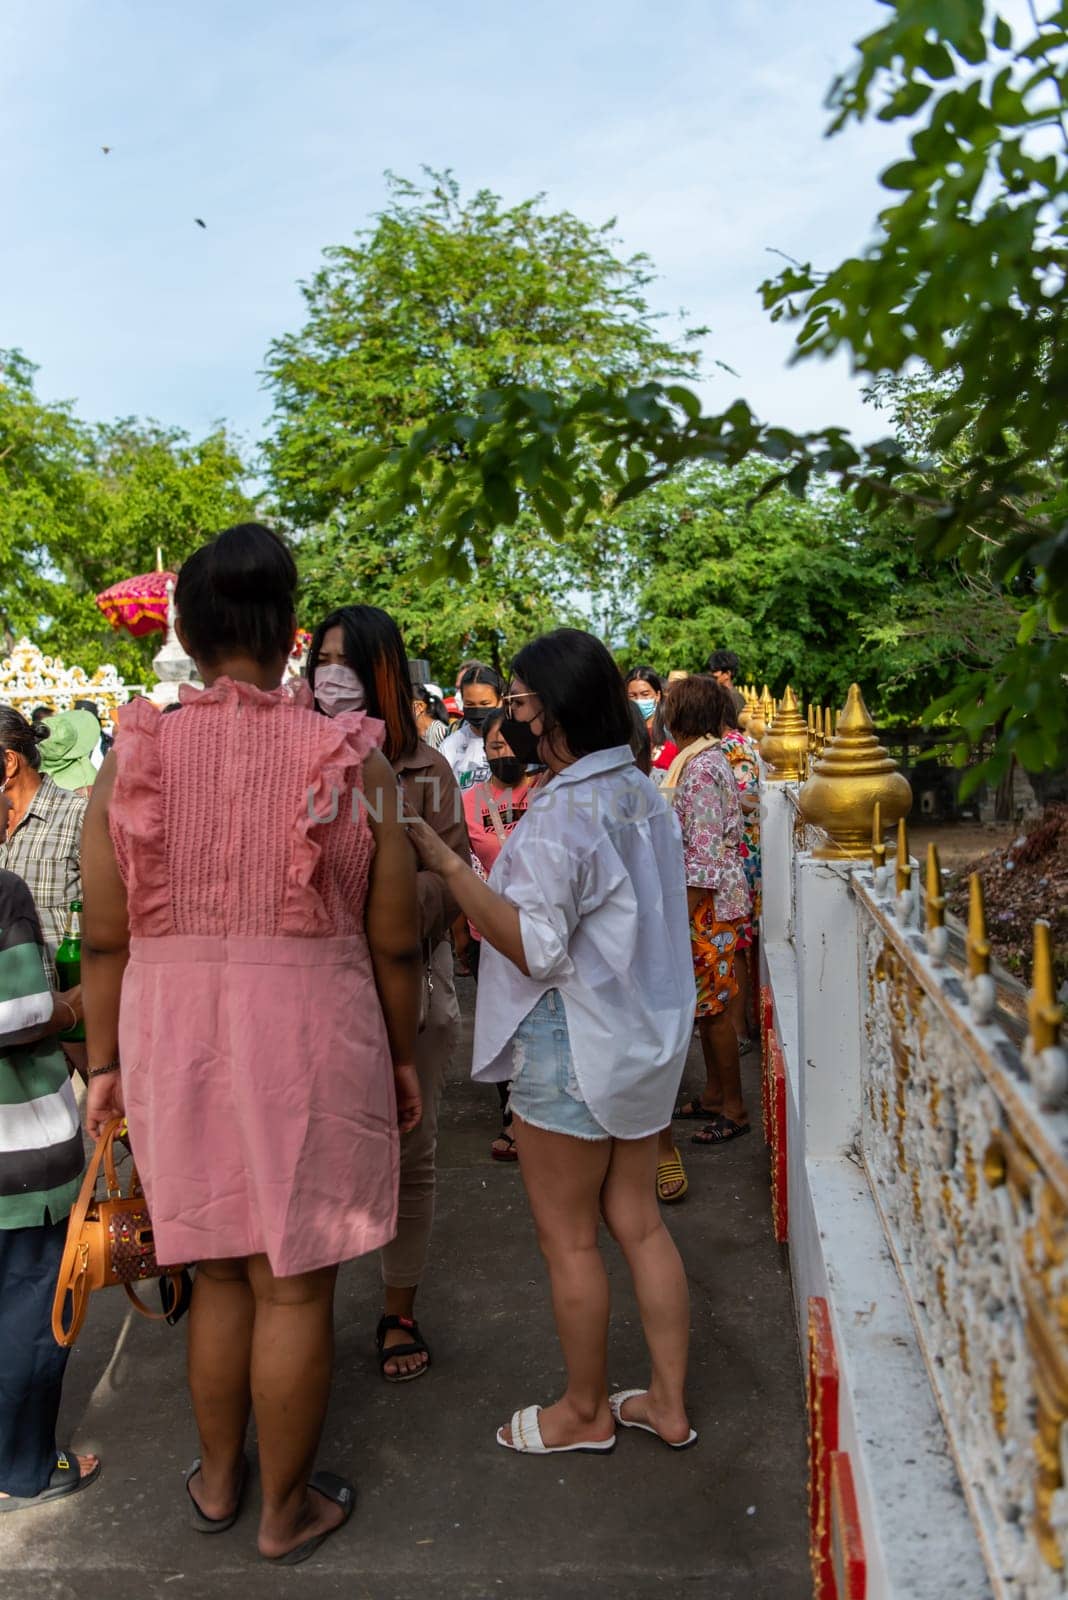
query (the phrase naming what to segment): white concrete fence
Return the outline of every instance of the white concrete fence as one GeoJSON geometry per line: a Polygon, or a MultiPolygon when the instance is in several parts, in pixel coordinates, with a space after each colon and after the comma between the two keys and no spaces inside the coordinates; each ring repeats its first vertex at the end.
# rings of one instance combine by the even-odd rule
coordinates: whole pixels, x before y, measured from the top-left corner
{"type": "Polygon", "coordinates": [[[800,814],[797,782],[767,782],[762,794],[762,956],[766,1131],[771,1141],[775,1226],[789,1248],[810,1408],[813,1565],[817,1600],[985,1600],[1055,1600],[1068,1594],[1068,1065],[1057,1041],[1056,1011],[1033,996],[1031,1042],[1019,1049],[996,1019],[992,978],[970,978],[947,960],[946,929],[924,929],[915,863],[908,892],[898,895],[891,869],[853,860],[818,859],[800,814]]]}

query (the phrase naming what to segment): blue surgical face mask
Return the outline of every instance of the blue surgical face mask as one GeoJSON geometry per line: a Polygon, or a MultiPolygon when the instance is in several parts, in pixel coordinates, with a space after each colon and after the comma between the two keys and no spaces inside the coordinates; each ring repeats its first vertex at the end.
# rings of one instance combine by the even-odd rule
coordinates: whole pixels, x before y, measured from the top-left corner
{"type": "Polygon", "coordinates": [[[643,718],[647,721],[651,718],[655,710],[657,702],[653,697],[643,698],[633,701],[643,718]]]}

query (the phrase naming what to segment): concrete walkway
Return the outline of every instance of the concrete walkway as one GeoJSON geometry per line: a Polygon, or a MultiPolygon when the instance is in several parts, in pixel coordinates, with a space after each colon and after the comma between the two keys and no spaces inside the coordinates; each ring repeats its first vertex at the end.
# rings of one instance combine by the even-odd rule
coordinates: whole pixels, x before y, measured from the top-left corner
{"type": "MultiPolygon", "coordinates": [[[[691,1275],[694,1330],[689,1401],[702,1440],[694,1450],[675,1455],[641,1433],[623,1433],[613,1456],[522,1459],[494,1445],[494,1430],[520,1404],[552,1401],[562,1383],[545,1281],[517,1169],[488,1160],[497,1095],[468,1083],[461,1051],[443,1106],[438,1217],[433,1262],[418,1308],[436,1359],[430,1376],[405,1386],[386,1386],[378,1376],[372,1340],[378,1309],[376,1264],[369,1260],[342,1269],[337,1305],[338,1371],[320,1461],[358,1481],[358,1505],[352,1524],[300,1569],[270,1569],[256,1558],[254,1498],[230,1535],[205,1539],[186,1528],[182,1476],[197,1446],[184,1381],[184,1332],[136,1318],[118,1292],[96,1296],[66,1381],[61,1438],[104,1457],[101,1481],[71,1501],[0,1522],[0,1595],[5,1600],[271,1600],[288,1595],[345,1600],[573,1600],[577,1595],[637,1600],[676,1593],[719,1600],[806,1600],[811,1593],[807,1554],[806,1469],[802,1389],[784,1254],[771,1238],[766,1154],[758,1132],[730,1147],[684,1154],[692,1182],[688,1200],[667,1213],[691,1275]]],[[[609,1246],[614,1298],[610,1374],[613,1387],[635,1386],[645,1379],[638,1315],[620,1259],[609,1246]]],[[[754,1056],[745,1069],[754,1121],[760,1107],[754,1056]]]]}

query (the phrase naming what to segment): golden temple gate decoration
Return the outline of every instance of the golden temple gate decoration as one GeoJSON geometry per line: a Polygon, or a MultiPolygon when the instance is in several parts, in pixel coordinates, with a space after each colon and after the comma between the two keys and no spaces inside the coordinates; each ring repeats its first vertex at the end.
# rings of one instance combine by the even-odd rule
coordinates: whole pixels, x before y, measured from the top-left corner
{"type": "Polygon", "coordinates": [[[24,637],[16,643],[9,656],[0,660],[0,703],[9,704],[28,718],[38,706],[47,706],[50,711],[70,710],[77,699],[91,700],[96,706],[105,731],[112,732],[118,709],[130,699],[132,691],[111,664],[103,666],[90,675],[78,666],[68,668],[60,658],[43,654],[37,646],[24,637]]]}

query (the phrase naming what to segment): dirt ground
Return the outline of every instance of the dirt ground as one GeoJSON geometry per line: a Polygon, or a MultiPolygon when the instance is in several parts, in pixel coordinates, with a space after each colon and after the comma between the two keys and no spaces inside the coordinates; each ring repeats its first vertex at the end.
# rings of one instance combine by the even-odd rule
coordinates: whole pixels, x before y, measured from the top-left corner
{"type": "Polygon", "coordinates": [[[1068,985],[1068,805],[1048,805],[1041,817],[1027,824],[950,823],[910,829],[910,851],[923,863],[930,840],[936,843],[947,886],[947,910],[963,922],[968,919],[969,875],[977,871],[983,886],[988,933],[996,962],[1024,984],[1030,984],[1034,922],[1041,918],[1050,924],[1056,985],[1068,985]]]}

